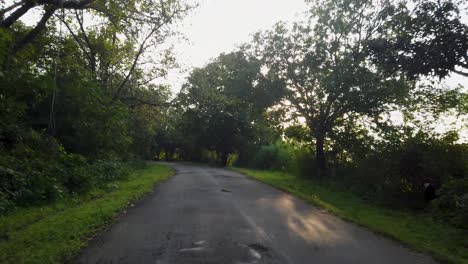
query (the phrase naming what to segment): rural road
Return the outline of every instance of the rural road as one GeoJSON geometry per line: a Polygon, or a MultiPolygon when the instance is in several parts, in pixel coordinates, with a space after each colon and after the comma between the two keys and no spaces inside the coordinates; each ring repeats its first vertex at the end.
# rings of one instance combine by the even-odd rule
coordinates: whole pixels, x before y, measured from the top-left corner
{"type": "Polygon", "coordinates": [[[168,181],[155,188],[154,192],[131,208],[111,227],[101,235],[92,240],[76,260],[76,263],[102,263],[203,264],[239,264],[243,263],[314,264],[334,263],[338,264],[393,263],[402,264],[435,263],[431,258],[414,252],[394,241],[382,237],[354,224],[341,220],[283,192],[256,181],[248,179],[240,174],[223,169],[179,164],[168,164],[176,170],[176,175],[168,181]]]}

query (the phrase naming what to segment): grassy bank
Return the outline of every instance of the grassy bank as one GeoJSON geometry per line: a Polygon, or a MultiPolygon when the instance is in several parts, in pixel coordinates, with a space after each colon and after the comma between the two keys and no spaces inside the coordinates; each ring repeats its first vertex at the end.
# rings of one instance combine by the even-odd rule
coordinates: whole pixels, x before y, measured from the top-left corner
{"type": "Polygon", "coordinates": [[[436,221],[429,216],[422,214],[415,214],[414,212],[393,210],[370,204],[349,192],[338,191],[331,187],[320,184],[310,180],[300,178],[283,172],[254,170],[250,169],[234,168],[234,170],[293,194],[302,199],[323,208],[340,217],[367,227],[372,230],[403,242],[412,248],[431,255],[439,261],[449,263],[468,263],[468,235],[466,231],[460,230],[441,222],[436,221]]]}
{"type": "Polygon", "coordinates": [[[167,179],[174,173],[171,168],[161,165],[150,165],[148,168],[134,172],[125,180],[111,183],[104,189],[95,190],[85,195],[67,199],[50,206],[22,209],[5,216],[0,217],[0,263],[62,263],[70,261],[86,243],[87,239],[111,222],[132,201],[151,191],[154,185],[167,179]]]}

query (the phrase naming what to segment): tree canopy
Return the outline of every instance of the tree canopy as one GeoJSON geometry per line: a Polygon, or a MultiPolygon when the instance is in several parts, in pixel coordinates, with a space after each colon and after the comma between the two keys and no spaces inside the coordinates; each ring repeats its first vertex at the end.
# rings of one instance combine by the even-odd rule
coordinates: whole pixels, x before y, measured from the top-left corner
{"type": "Polygon", "coordinates": [[[419,76],[431,75],[443,78],[452,72],[468,77],[468,60],[467,54],[468,48],[468,26],[462,22],[460,7],[462,3],[466,4],[466,1],[454,1],[450,0],[440,1],[430,1],[415,1],[413,7],[402,2],[390,3],[385,6],[381,13],[382,24],[376,28],[379,36],[371,40],[369,49],[373,55],[373,61],[380,65],[389,73],[402,72],[411,78],[415,78],[419,76]]]}
{"type": "Polygon", "coordinates": [[[288,91],[286,97],[287,103],[293,108],[292,113],[303,117],[315,140],[317,161],[320,168],[325,169],[326,164],[324,150],[325,139],[339,123],[351,119],[357,115],[365,115],[375,119],[390,104],[396,103],[408,93],[410,87],[402,77],[389,78],[370,64],[367,54],[369,40],[376,34],[376,26],[380,10],[369,1],[329,1],[312,9],[313,22],[295,23],[290,30],[283,24],[278,24],[273,30],[258,34],[255,40],[255,47],[259,49],[254,51],[264,62],[270,74],[277,76],[286,84],[288,91]]]}
{"type": "Polygon", "coordinates": [[[281,94],[282,86],[274,85],[274,81],[261,74],[261,65],[259,61],[249,57],[241,51],[220,55],[217,59],[202,68],[194,70],[179,95],[180,105],[184,110],[187,133],[193,134],[195,141],[202,147],[215,151],[220,157],[222,164],[226,165],[229,154],[243,149],[254,140],[256,124],[262,122],[264,111],[278,100],[277,94],[281,94]]]}
{"type": "Polygon", "coordinates": [[[280,22],[269,29],[256,33],[250,41],[229,52],[220,54],[202,66],[191,70],[179,93],[162,79],[177,63],[169,41],[179,36],[176,25],[197,5],[185,0],[18,0],[0,3],[0,165],[0,214],[31,204],[48,202],[89,190],[94,186],[105,185],[125,175],[125,166],[136,160],[177,160],[211,162],[224,166],[233,165],[277,170],[348,184],[363,192],[362,196],[394,205],[404,203],[409,207],[430,208],[418,203],[425,182],[440,186],[441,195],[431,208],[443,217],[456,216],[455,224],[463,226],[468,215],[461,197],[466,197],[467,147],[466,143],[467,95],[465,86],[449,87],[443,80],[454,74],[467,77],[468,29],[462,18],[464,1],[448,0],[429,1],[325,0],[313,1],[305,19],[292,23],[280,22]],[[21,21],[32,11],[39,11],[40,16],[31,27],[21,21]]]}

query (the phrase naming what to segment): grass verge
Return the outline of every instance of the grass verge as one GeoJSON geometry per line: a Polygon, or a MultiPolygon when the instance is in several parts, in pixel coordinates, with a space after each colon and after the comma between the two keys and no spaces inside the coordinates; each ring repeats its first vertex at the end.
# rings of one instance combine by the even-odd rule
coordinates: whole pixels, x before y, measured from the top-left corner
{"type": "Polygon", "coordinates": [[[300,178],[290,174],[274,171],[267,171],[239,168],[231,168],[236,171],[295,195],[304,200],[320,207],[342,218],[367,227],[372,230],[402,242],[415,250],[432,255],[437,260],[446,263],[468,263],[468,231],[457,229],[445,223],[437,221],[427,215],[406,211],[394,210],[370,204],[349,192],[338,191],[329,186],[318,184],[311,180],[300,178]]]}
{"type": "Polygon", "coordinates": [[[118,181],[109,184],[107,188],[94,190],[87,194],[64,200],[53,205],[41,207],[21,209],[8,215],[0,217],[0,263],[62,263],[71,261],[86,244],[88,238],[113,221],[117,215],[133,201],[152,191],[154,185],[168,179],[173,173],[172,169],[164,165],[152,164],[147,168],[133,172],[126,180],[118,181]]]}

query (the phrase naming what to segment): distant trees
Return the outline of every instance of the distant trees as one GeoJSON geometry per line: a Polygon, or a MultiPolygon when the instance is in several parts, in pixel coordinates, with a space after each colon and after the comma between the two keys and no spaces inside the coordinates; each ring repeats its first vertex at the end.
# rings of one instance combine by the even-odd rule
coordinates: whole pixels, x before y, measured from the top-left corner
{"type": "Polygon", "coordinates": [[[249,57],[241,51],[223,54],[203,68],[195,69],[190,75],[179,96],[180,105],[184,111],[184,125],[187,136],[191,137],[198,146],[216,152],[222,165],[227,165],[229,154],[240,151],[255,138],[255,126],[260,123],[266,108],[275,103],[282,90],[281,86],[275,85],[275,81],[264,76],[261,71],[261,63],[257,60],[249,57]]]}

